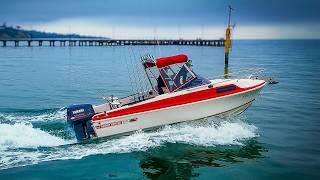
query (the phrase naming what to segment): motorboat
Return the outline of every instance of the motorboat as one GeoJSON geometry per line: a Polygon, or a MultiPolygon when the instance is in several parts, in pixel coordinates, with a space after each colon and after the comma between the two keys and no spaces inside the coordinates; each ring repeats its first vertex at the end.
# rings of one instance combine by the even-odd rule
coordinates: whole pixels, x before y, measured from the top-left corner
{"type": "Polygon", "coordinates": [[[150,89],[133,94],[126,97],[118,98],[113,96],[105,98],[106,102],[100,105],[83,104],[67,106],[67,120],[73,128],[78,141],[89,139],[119,135],[131,133],[138,130],[145,130],[176,123],[196,120],[212,116],[223,116],[236,115],[242,112],[248,108],[256,98],[261,90],[267,84],[266,80],[254,78],[245,78],[229,79],[221,78],[209,80],[200,76],[193,71],[192,64],[187,55],[181,54],[178,55],[158,58],[148,55],[141,57],[141,63],[145,72],[150,89]]]}

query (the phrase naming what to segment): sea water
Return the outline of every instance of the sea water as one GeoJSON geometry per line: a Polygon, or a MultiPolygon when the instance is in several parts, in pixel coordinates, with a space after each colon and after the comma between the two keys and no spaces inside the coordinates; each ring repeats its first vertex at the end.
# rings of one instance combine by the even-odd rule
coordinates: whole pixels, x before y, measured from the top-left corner
{"type": "Polygon", "coordinates": [[[74,133],[65,121],[66,107],[71,104],[88,103],[97,104],[105,102],[101,97],[113,95],[120,97],[128,95],[144,88],[146,84],[139,58],[148,53],[157,57],[186,53],[192,61],[194,72],[208,78],[223,74],[225,70],[223,47],[179,46],[133,46],[97,47],[0,47],[0,179],[150,179],[189,178],[210,179],[218,178],[229,179],[316,179],[320,177],[318,170],[320,166],[320,79],[320,40],[243,40],[234,41],[228,70],[231,74],[244,69],[255,69],[264,68],[267,75],[272,77],[280,83],[265,87],[258,98],[247,111],[237,117],[219,118],[214,117],[197,121],[165,126],[149,132],[138,131],[131,135],[111,139],[107,138],[81,144],[76,143],[74,133]]]}

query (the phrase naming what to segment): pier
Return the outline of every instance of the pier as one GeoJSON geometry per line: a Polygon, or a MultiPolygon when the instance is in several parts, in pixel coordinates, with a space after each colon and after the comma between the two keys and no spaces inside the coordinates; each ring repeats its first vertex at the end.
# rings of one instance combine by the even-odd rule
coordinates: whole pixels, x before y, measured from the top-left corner
{"type": "Polygon", "coordinates": [[[85,39],[81,38],[77,39],[61,38],[34,38],[30,39],[26,38],[20,39],[0,39],[0,47],[8,47],[6,46],[15,47],[25,46],[27,47],[40,46],[38,47],[44,46],[53,47],[58,46],[62,47],[67,46],[71,47],[78,46],[114,46],[149,45],[171,45],[192,46],[214,46],[218,47],[225,46],[225,39],[213,40],[207,40],[201,39],[189,40],[185,39],[169,40],[168,39],[156,40],[131,39],[85,39]]]}

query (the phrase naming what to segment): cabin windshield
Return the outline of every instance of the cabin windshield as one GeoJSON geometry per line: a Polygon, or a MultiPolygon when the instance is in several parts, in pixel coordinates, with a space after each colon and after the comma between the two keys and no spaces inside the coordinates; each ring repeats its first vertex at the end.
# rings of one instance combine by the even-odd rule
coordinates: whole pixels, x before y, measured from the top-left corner
{"type": "Polygon", "coordinates": [[[165,84],[169,92],[173,92],[177,90],[195,78],[196,78],[196,76],[185,63],[180,63],[182,64],[176,64],[164,67],[159,69],[161,77],[165,84]]]}

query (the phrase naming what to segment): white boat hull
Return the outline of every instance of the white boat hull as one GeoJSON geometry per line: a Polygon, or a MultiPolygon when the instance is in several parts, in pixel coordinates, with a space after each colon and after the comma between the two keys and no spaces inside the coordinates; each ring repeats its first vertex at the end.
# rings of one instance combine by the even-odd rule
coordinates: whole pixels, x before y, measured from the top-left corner
{"type": "Polygon", "coordinates": [[[247,109],[259,94],[260,91],[264,85],[258,87],[237,93],[215,98],[197,102],[180,105],[161,109],[127,115],[103,120],[99,121],[93,121],[93,127],[97,137],[101,137],[112,136],[126,133],[142,129],[147,129],[161,126],[171,124],[199,119],[212,116],[226,116],[232,114],[238,114],[242,112],[247,109]]]}

